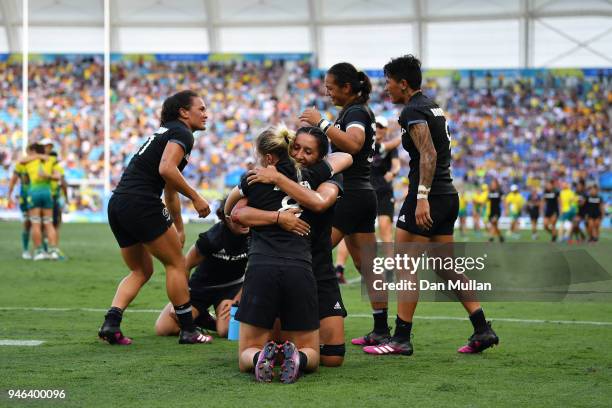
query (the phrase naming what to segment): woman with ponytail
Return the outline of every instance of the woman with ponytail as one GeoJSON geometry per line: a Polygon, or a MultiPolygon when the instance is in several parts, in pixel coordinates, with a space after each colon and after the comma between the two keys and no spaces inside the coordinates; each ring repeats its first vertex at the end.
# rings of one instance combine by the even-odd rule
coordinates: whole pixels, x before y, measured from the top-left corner
{"type": "MultiPolygon", "coordinates": [[[[337,118],[333,124],[322,117],[315,107],[306,109],[300,116],[300,120],[320,128],[327,136],[331,142],[332,152],[340,151],[352,154],[353,165],[343,172],[344,184],[344,195],[338,199],[332,227],[332,244],[334,248],[343,238],[359,272],[368,279],[372,271],[372,258],[363,258],[362,253],[370,253],[376,244],[375,225],[377,214],[377,198],[370,180],[370,174],[374,151],[376,129],[374,116],[367,104],[372,87],[367,75],[350,64],[343,62],[334,65],[327,71],[324,82],[326,93],[333,104],[341,108],[337,118]]],[[[365,336],[352,340],[353,344],[368,344],[372,341],[380,342],[389,337],[390,331],[387,322],[387,304],[386,293],[380,291],[375,298],[372,292],[370,299],[373,310],[374,330],[365,336]]]]}
{"type": "MultiPolygon", "coordinates": [[[[248,199],[248,205],[254,208],[274,212],[275,219],[272,225],[253,226],[247,267],[240,306],[235,318],[240,322],[239,355],[240,371],[247,372],[254,370],[256,379],[261,382],[270,382],[273,377],[273,368],[278,354],[284,359],[280,372],[281,383],[294,383],[302,372],[317,370],[319,363],[319,325],[316,281],[312,269],[311,245],[309,236],[303,233],[297,234],[281,228],[281,217],[295,216],[289,213],[299,211],[299,204],[280,189],[270,184],[250,183],[244,175],[240,185],[232,190],[226,202],[225,215],[232,214],[232,209],[243,197],[248,199]],[[273,340],[273,326],[278,317],[286,341],[278,346],[273,340]]],[[[289,156],[290,149],[296,134],[282,126],[268,128],[258,136],[255,143],[260,167],[274,166],[277,171],[292,181],[307,184],[314,189],[332,176],[332,168],[328,165],[319,166],[318,171],[302,171],[295,160],[289,156]]],[[[300,217],[306,221],[313,215],[306,209],[300,217]]]]}

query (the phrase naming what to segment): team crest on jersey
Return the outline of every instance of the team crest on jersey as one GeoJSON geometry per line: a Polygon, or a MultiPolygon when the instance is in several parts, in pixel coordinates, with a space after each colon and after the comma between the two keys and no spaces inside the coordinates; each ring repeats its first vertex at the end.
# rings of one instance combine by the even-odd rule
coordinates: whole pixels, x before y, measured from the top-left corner
{"type": "Polygon", "coordinates": [[[310,190],[312,190],[311,186],[310,186],[309,182],[304,180],[305,181],[301,181],[299,184],[304,187],[310,190]]]}

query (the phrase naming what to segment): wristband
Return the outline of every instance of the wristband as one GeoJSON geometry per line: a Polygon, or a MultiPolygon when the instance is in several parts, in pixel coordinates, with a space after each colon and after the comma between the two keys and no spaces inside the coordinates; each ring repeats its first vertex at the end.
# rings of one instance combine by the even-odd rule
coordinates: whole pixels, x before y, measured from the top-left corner
{"type": "Polygon", "coordinates": [[[423,199],[427,200],[428,199],[428,195],[427,194],[419,193],[417,195],[417,200],[423,199]]]}
{"type": "Polygon", "coordinates": [[[328,120],[324,119],[323,118],[320,122],[319,120],[318,126],[325,134],[329,128],[331,125],[331,124],[328,120]]]}
{"type": "Polygon", "coordinates": [[[426,187],[425,185],[420,184],[418,187],[418,192],[423,192],[421,193],[428,194],[430,192],[431,188],[426,187]]]}

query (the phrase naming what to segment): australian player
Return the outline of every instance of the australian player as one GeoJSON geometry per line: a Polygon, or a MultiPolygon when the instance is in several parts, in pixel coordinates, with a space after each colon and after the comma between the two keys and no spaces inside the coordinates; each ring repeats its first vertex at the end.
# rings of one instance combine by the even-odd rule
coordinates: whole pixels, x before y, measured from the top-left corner
{"type": "MultiPolygon", "coordinates": [[[[7,198],[9,206],[12,201],[12,195],[14,188],[18,181],[20,186],[18,204],[22,214],[23,224],[23,228],[21,237],[22,245],[22,259],[28,260],[32,259],[32,254],[29,249],[30,233],[31,224],[28,211],[28,200],[29,180],[26,169],[25,164],[20,162],[16,162],[14,168],[13,173],[9,182],[7,198]]],[[[35,154],[35,144],[30,144],[27,148],[26,153],[29,155],[35,154]]]]}

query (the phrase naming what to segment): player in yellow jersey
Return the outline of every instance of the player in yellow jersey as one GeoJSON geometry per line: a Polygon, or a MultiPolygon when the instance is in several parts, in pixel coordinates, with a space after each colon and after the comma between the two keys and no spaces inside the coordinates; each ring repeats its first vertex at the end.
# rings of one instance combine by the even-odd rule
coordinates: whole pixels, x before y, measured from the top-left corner
{"type": "Polygon", "coordinates": [[[518,186],[515,184],[513,184],[510,189],[510,193],[506,195],[505,202],[505,211],[508,217],[509,216],[511,220],[510,233],[512,237],[517,237],[518,232],[519,220],[523,207],[525,204],[525,200],[518,190],[518,186]]]}
{"type": "Polygon", "coordinates": [[[35,261],[47,259],[60,259],[60,253],[56,246],[57,244],[55,230],[52,223],[52,210],[53,206],[50,181],[53,179],[59,179],[59,175],[53,169],[53,162],[44,156],[45,150],[45,146],[53,143],[48,139],[44,139],[36,146],[36,151],[37,155],[29,157],[22,161],[25,166],[30,182],[30,187],[28,200],[29,214],[30,220],[32,225],[31,230],[35,250],[33,258],[35,261]],[[43,243],[43,228],[49,244],[49,249],[48,253],[44,250],[43,243]]]}
{"type": "Polygon", "coordinates": [[[577,213],[578,197],[570,187],[568,182],[564,181],[562,184],[562,189],[559,196],[561,214],[560,218],[561,222],[560,229],[560,235],[563,241],[568,241],[572,228],[572,222],[577,213]]]}
{"type": "MultiPolygon", "coordinates": [[[[22,258],[28,260],[33,258],[29,249],[30,232],[31,224],[28,212],[28,201],[29,179],[27,175],[26,169],[24,164],[18,161],[15,165],[13,173],[9,182],[7,201],[10,207],[12,200],[12,193],[17,182],[20,182],[20,192],[18,201],[20,209],[22,213],[23,222],[22,241],[22,258]]],[[[34,153],[34,144],[32,144],[27,147],[26,153],[29,155],[34,153]]]]}

